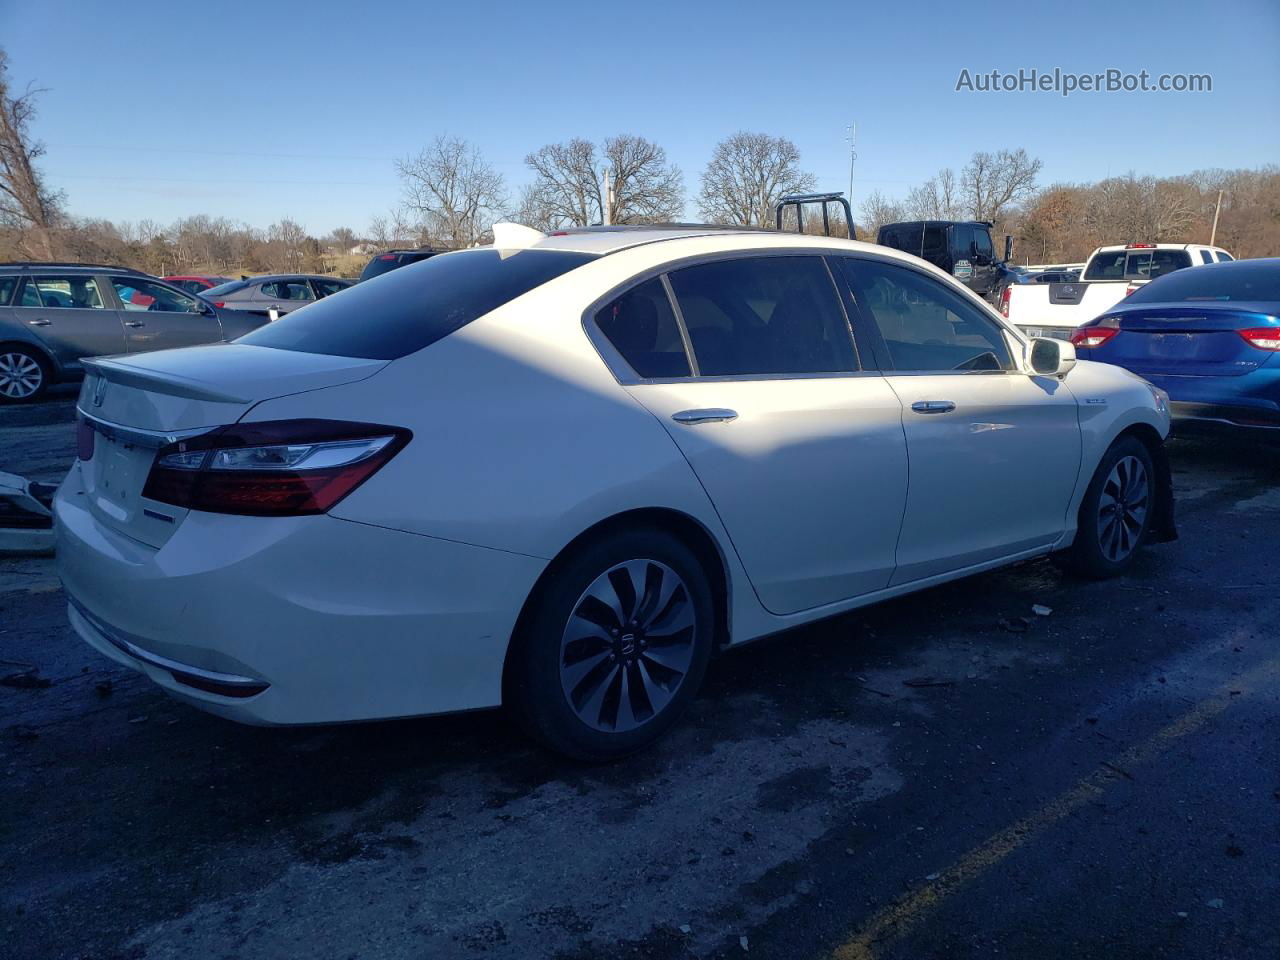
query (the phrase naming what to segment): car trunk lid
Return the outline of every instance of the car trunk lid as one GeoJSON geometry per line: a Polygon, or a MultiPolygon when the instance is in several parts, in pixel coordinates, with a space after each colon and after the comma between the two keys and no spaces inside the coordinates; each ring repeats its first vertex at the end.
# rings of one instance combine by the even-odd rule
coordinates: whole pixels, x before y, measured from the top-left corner
{"type": "Polygon", "coordinates": [[[388,361],[338,357],[236,344],[225,344],[85,361],[87,374],[77,407],[82,416],[80,473],[88,508],[103,525],[156,548],[164,544],[185,518],[187,510],[146,498],[141,494],[160,447],[239,420],[251,407],[265,400],[365,379],[384,367],[388,361]]]}
{"type": "Polygon", "coordinates": [[[1237,331],[1269,325],[1275,321],[1263,311],[1263,305],[1239,303],[1226,307],[1210,302],[1183,301],[1169,304],[1152,304],[1140,310],[1130,309],[1116,316],[1120,332],[1108,346],[1107,359],[1140,374],[1229,377],[1246,375],[1259,367],[1270,355],[1249,344],[1237,331]]]}

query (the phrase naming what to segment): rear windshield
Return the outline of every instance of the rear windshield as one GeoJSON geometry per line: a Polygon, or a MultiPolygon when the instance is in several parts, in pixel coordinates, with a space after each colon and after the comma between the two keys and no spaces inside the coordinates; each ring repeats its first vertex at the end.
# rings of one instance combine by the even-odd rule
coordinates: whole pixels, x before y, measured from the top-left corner
{"type": "Polygon", "coordinates": [[[1146,281],[1167,274],[1191,265],[1190,254],[1184,250],[1148,250],[1122,250],[1102,252],[1095,256],[1089,264],[1083,279],[1087,281],[1106,280],[1146,281]]]}
{"type": "Polygon", "coordinates": [[[596,258],[593,254],[542,250],[504,251],[488,248],[443,254],[360,283],[335,296],[322,299],[242,337],[238,342],[295,351],[384,360],[396,359],[422,349],[481,316],[552,279],[596,258]]]}
{"type": "Polygon", "coordinates": [[[204,295],[209,296],[225,295],[239,291],[250,285],[250,281],[242,280],[236,280],[223,283],[204,291],[204,295]]]}
{"type": "Polygon", "coordinates": [[[1125,300],[1125,304],[1131,303],[1197,301],[1280,301],[1280,258],[1255,263],[1239,262],[1229,266],[1218,266],[1175,273],[1142,287],[1125,300]]]}

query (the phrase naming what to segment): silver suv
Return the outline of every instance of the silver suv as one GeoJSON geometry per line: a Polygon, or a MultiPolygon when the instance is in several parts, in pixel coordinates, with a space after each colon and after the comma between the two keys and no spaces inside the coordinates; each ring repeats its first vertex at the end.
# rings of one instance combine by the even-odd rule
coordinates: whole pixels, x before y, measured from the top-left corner
{"type": "Polygon", "coordinates": [[[263,316],[218,307],[147,274],[126,268],[98,265],[28,262],[0,264],[0,403],[30,401],[40,397],[51,384],[82,377],[82,357],[134,353],[234,339],[268,322],[263,316]]]}

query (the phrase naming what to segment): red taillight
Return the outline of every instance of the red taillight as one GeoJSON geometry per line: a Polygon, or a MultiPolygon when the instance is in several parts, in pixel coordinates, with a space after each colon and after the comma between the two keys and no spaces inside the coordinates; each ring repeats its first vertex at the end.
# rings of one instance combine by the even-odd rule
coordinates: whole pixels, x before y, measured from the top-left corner
{"type": "Polygon", "coordinates": [[[1071,335],[1070,342],[1077,347],[1095,348],[1104,344],[1119,333],[1119,328],[1095,326],[1076,329],[1071,335]]]}
{"type": "Polygon", "coordinates": [[[80,461],[88,461],[93,458],[95,447],[95,431],[81,416],[77,421],[76,443],[77,447],[77,456],[80,461]]]}
{"type": "Polygon", "coordinates": [[[222,308],[225,307],[225,301],[212,301],[214,306],[218,308],[222,308]]]}
{"type": "Polygon", "coordinates": [[[1153,243],[1131,243],[1126,245],[1126,249],[1154,249],[1157,245],[1153,243]]]}
{"type": "Polygon", "coordinates": [[[1280,327],[1264,327],[1238,330],[1238,332],[1250,345],[1263,350],[1272,351],[1280,351],[1280,327]]]}
{"type": "Polygon", "coordinates": [[[264,516],[297,516],[327,512],[392,458],[412,438],[408,430],[380,425],[320,420],[294,420],[229,425],[202,436],[168,445],[159,451],[142,493],[146,498],[206,512],[264,516]]]}
{"type": "Polygon", "coordinates": [[[1125,297],[1128,297],[1139,289],[1140,289],[1140,284],[1131,283],[1127,285],[1124,294],[1125,297]]]}
{"type": "Polygon", "coordinates": [[[1011,286],[1006,286],[1002,292],[1000,299],[1000,312],[1003,317],[1009,318],[1009,311],[1011,295],[1011,286]]]}
{"type": "Polygon", "coordinates": [[[397,254],[384,254],[377,259],[384,261],[391,261],[397,259],[397,254]]]}

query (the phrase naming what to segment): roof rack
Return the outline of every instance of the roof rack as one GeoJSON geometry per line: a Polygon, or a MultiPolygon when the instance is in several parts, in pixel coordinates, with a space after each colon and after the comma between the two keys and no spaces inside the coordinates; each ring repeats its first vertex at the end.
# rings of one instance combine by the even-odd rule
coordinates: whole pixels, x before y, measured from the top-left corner
{"type": "Polygon", "coordinates": [[[830,236],[830,221],[828,204],[837,203],[843,208],[851,239],[856,239],[856,231],[849,202],[843,192],[825,192],[823,193],[793,194],[784,196],[775,204],[776,227],[778,231],[782,231],[785,209],[790,206],[795,206],[797,227],[796,232],[804,233],[804,221],[803,208],[804,204],[821,203],[821,209],[824,235],[830,236]]]}
{"type": "Polygon", "coordinates": [[[13,261],[9,262],[0,262],[0,268],[43,269],[64,269],[75,268],[107,270],[143,276],[151,276],[143,271],[117,265],[89,263],[80,263],[48,261],[13,261]]]}

